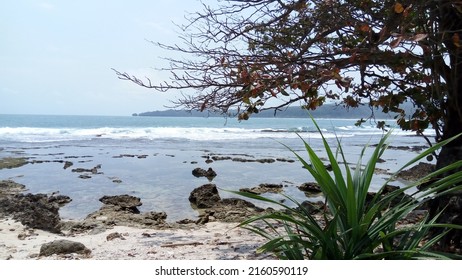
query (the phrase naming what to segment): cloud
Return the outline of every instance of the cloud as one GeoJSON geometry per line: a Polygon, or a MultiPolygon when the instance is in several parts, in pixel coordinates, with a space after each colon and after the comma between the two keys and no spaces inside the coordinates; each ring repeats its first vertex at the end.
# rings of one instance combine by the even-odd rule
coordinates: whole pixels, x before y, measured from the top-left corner
{"type": "Polygon", "coordinates": [[[167,26],[166,24],[162,22],[147,21],[137,20],[139,19],[135,20],[138,25],[164,34],[169,34],[172,32],[172,28],[171,26],[167,26]]]}
{"type": "Polygon", "coordinates": [[[48,2],[42,2],[38,4],[39,7],[44,10],[51,11],[55,9],[56,7],[55,5],[48,2]]]}

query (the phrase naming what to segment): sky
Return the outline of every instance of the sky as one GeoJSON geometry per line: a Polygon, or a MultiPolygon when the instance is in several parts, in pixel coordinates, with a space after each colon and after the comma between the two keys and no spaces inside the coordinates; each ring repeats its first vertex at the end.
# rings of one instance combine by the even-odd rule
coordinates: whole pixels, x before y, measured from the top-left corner
{"type": "Polygon", "coordinates": [[[185,23],[184,17],[187,13],[200,10],[202,5],[196,0],[81,0],[77,1],[65,0],[0,0],[0,114],[99,115],[121,116],[136,113],[157,110],[165,110],[180,94],[175,92],[161,93],[154,90],[143,88],[127,81],[120,80],[111,68],[141,77],[149,77],[153,82],[167,79],[169,75],[154,70],[154,67],[160,67],[166,63],[163,58],[169,54],[148,41],[152,41],[170,44],[178,41],[178,28],[175,24],[185,23]]]}

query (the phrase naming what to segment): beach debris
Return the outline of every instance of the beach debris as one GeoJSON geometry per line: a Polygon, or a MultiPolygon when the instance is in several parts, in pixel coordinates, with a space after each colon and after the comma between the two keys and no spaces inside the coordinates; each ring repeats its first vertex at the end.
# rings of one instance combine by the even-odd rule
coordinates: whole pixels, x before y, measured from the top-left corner
{"type": "Polygon", "coordinates": [[[47,243],[46,243],[41,246],[39,256],[51,256],[55,254],[58,255],[72,254],[75,253],[80,254],[87,255],[91,254],[91,250],[89,249],[83,244],[79,242],[69,241],[71,240],[60,239],[62,240],[57,240],[47,243]]]}
{"type": "Polygon", "coordinates": [[[208,168],[207,170],[200,168],[195,168],[194,170],[193,168],[192,174],[196,177],[206,177],[210,181],[214,180],[212,179],[217,176],[217,174],[212,168],[208,168]]]}
{"type": "Polygon", "coordinates": [[[168,248],[172,248],[184,246],[195,246],[204,245],[204,243],[200,242],[187,242],[185,243],[169,243],[160,245],[160,247],[168,248]]]}

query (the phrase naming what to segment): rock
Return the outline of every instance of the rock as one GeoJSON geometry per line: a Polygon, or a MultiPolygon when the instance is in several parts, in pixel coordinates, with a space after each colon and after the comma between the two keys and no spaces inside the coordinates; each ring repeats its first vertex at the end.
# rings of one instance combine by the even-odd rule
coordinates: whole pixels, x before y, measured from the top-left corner
{"type": "Polygon", "coordinates": [[[419,179],[429,174],[435,170],[435,165],[427,163],[421,162],[419,164],[410,168],[406,170],[401,171],[398,175],[398,178],[408,181],[414,181],[419,179]]]}
{"type": "Polygon", "coordinates": [[[296,161],[292,159],[278,158],[277,157],[276,161],[283,162],[293,163],[296,161]]]}
{"type": "Polygon", "coordinates": [[[252,203],[239,198],[228,198],[221,200],[211,208],[207,208],[199,217],[195,224],[204,224],[212,221],[231,222],[241,222],[246,219],[252,216],[259,215],[266,211],[270,212],[273,209],[263,209],[256,206],[252,203]]]}
{"type": "Polygon", "coordinates": [[[217,176],[216,172],[211,168],[208,168],[208,170],[205,170],[201,168],[195,168],[192,172],[192,174],[196,177],[205,177],[209,179],[210,180],[217,176]]]}
{"type": "Polygon", "coordinates": [[[73,254],[71,253],[83,254],[87,255],[91,253],[91,250],[90,250],[81,243],[67,240],[57,240],[47,243],[46,243],[41,246],[39,256],[50,256],[55,254],[59,255],[64,254],[73,254]]]}
{"type": "Polygon", "coordinates": [[[67,161],[64,163],[63,169],[66,169],[72,166],[73,164],[73,162],[67,161]]]}
{"type": "Polygon", "coordinates": [[[169,228],[170,226],[166,221],[168,215],[164,212],[150,212],[142,213],[135,207],[142,205],[140,198],[128,195],[120,195],[116,196],[104,196],[99,200],[105,204],[100,209],[90,214],[82,221],[70,224],[68,222],[65,226],[68,231],[75,233],[90,232],[90,234],[96,233],[100,233],[102,230],[111,228],[115,226],[124,226],[142,228],[149,228],[160,229],[169,228]]]}
{"type": "Polygon", "coordinates": [[[314,196],[318,195],[322,193],[320,188],[319,184],[318,184],[314,182],[310,182],[302,184],[298,188],[299,190],[304,192],[307,197],[314,196]]]}
{"type": "MultiPolygon", "coordinates": [[[[248,201],[238,198],[226,198],[221,200],[219,206],[224,207],[233,207],[238,209],[243,208],[257,208],[254,204],[248,201]]],[[[263,209],[259,208],[259,211],[263,209]]]]}
{"type": "Polygon", "coordinates": [[[122,236],[123,235],[117,232],[113,232],[106,236],[106,239],[107,241],[111,241],[118,238],[122,240],[124,240],[126,239],[122,236]]]}
{"type": "Polygon", "coordinates": [[[273,163],[277,160],[273,159],[267,158],[269,159],[257,159],[256,162],[265,163],[273,163]]]}
{"type": "Polygon", "coordinates": [[[62,195],[58,195],[55,193],[49,196],[45,194],[25,194],[21,193],[27,188],[23,185],[10,180],[6,180],[4,181],[0,181],[0,218],[9,216],[21,223],[32,228],[40,229],[56,233],[60,233],[60,224],[61,220],[59,216],[59,208],[67,203],[71,201],[70,197],[62,195]]]}
{"type": "Polygon", "coordinates": [[[55,194],[48,197],[48,202],[50,203],[54,203],[61,207],[72,201],[72,200],[69,196],[61,195],[60,195],[55,194]]]}
{"type": "Polygon", "coordinates": [[[48,196],[44,194],[32,194],[17,194],[4,197],[0,197],[0,214],[5,215],[11,215],[16,220],[27,226],[38,229],[40,229],[55,233],[60,233],[59,203],[50,202],[48,196]]]}
{"type": "Polygon", "coordinates": [[[177,224],[184,224],[182,225],[187,224],[191,224],[195,223],[195,221],[187,218],[185,219],[184,219],[176,221],[177,224]]]}
{"type": "Polygon", "coordinates": [[[201,209],[201,213],[198,220],[194,223],[199,224],[204,224],[211,221],[234,222],[240,222],[249,217],[260,214],[264,211],[270,211],[270,209],[265,210],[256,206],[252,203],[239,198],[231,198],[221,199],[215,184],[206,184],[192,191],[188,200],[199,209],[201,209]]]}
{"type": "Polygon", "coordinates": [[[283,188],[282,184],[261,184],[257,187],[255,187],[250,189],[248,188],[243,188],[239,190],[242,192],[247,192],[255,194],[272,193],[279,193],[281,192],[283,188]]]}
{"type": "Polygon", "coordinates": [[[6,169],[11,169],[20,167],[25,165],[28,164],[28,158],[21,157],[21,158],[6,157],[0,159],[0,170],[5,168],[6,169]]]}
{"type": "Polygon", "coordinates": [[[191,192],[191,193],[189,197],[189,201],[193,204],[199,209],[204,208],[210,208],[214,206],[221,199],[218,193],[218,191],[215,184],[207,184],[195,189],[191,192]]]}
{"type": "Polygon", "coordinates": [[[310,214],[316,214],[318,213],[326,207],[324,203],[321,201],[315,202],[305,201],[301,203],[301,207],[302,207],[310,214]]]}
{"type": "Polygon", "coordinates": [[[11,180],[3,180],[1,181],[0,182],[0,195],[16,194],[26,190],[26,186],[15,182],[11,180]]]}
{"type": "Polygon", "coordinates": [[[89,172],[90,174],[92,171],[92,169],[78,168],[74,168],[76,169],[72,169],[71,171],[77,173],[89,172]]]}
{"type": "MultiPolygon", "coordinates": [[[[392,207],[398,204],[399,203],[413,200],[414,198],[402,192],[398,195],[391,201],[389,206],[392,207]]],[[[382,191],[381,196],[382,197],[400,189],[398,186],[389,185],[385,185],[382,191]]],[[[375,192],[368,192],[366,198],[366,204],[367,204],[371,203],[376,194],[375,192]]]]}
{"type": "Polygon", "coordinates": [[[225,160],[232,160],[232,158],[228,156],[212,156],[212,160],[216,161],[225,160]]]}
{"type": "MultiPolygon", "coordinates": [[[[98,169],[101,169],[101,165],[99,163],[98,165],[90,169],[82,168],[76,168],[71,170],[72,172],[79,173],[90,173],[94,175],[97,174],[103,174],[98,172],[98,169]]],[[[88,175],[82,175],[78,177],[80,177],[84,179],[88,179],[86,178],[84,178],[84,176],[88,176],[89,177],[88,175]]]]}
{"type": "Polygon", "coordinates": [[[113,205],[104,205],[103,207],[87,216],[82,223],[75,225],[70,230],[79,232],[87,230],[93,230],[93,228],[111,228],[114,226],[124,226],[142,228],[156,228],[154,229],[170,228],[166,221],[167,215],[165,212],[157,212],[137,213],[130,210],[113,205]]]}
{"type": "Polygon", "coordinates": [[[126,209],[131,211],[135,213],[139,213],[139,211],[137,207],[142,205],[141,200],[140,198],[125,194],[125,195],[108,196],[104,196],[98,200],[101,202],[107,205],[113,205],[121,207],[122,209],[126,209]]]}

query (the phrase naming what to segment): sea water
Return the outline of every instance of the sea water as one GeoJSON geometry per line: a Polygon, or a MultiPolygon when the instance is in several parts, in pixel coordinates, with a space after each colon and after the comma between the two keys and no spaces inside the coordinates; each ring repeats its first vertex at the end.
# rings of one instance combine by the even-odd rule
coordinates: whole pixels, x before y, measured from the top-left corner
{"type": "MultiPolygon", "coordinates": [[[[233,197],[228,191],[254,187],[264,183],[284,184],[284,193],[300,201],[321,199],[317,197],[308,197],[296,187],[306,182],[314,181],[289,148],[306,158],[302,138],[325,160],[325,153],[320,134],[310,118],[255,118],[240,122],[233,118],[201,117],[66,116],[22,115],[0,115],[0,157],[25,157],[30,163],[18,168],[0,170],[0,180],[10,179],[26,185],[30,193],[58,193],[72,197],[72,202],[61,209],[61,217],[69,219],[79,219],[100,208],[99,198],[105,195],[128,194],[140,197],[142,201],[141,211],[165,211],[170,221],[186,218],[194,219],[199,214],[189,205],[188,196],[193,189],[207,183],[216,184],[222,197],[233,197]],[[210,182],[207,178],[197,178],[192,175],[193,168],[213,169],[218,175],[210,182]],[[95,174],[73,172],[76,168],[92,169],[97,167],[95,174]],[[243,159],[247,161],[223,160],[209,160],[214,156],[243,159]],[[271,159],[273,163],[260,163],[260,159],[271,159]],[[72,162],[72,167],[64,168],[63,162],[72,162]]],[[[357,127],[354,119],[316,119],[321,131],[330,144],[335,148],[338,138],[341,142],[348,161],[354,166],[363,147],[377,143],[384,134],[372,121],[357,127]]],[[[391,149],[384,154],[383,161],[377,167],[385,171],[374,179],[371,190],[376,190],[382,186],[387,178],[404,163],[417,155],[418,149],[391,149]]],[[[425,140],[411,133],[395,129],[390,144],[396,147],[420,147],[426,145],[425,140]]],[[[278,199],[278,195],[266,194],[272,198],[278,199]]],[[[389,124],[393,127],[393,120],[389,120],[389,124]]]]}

